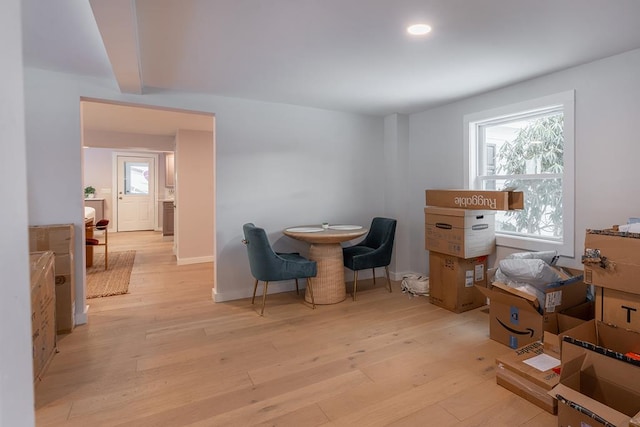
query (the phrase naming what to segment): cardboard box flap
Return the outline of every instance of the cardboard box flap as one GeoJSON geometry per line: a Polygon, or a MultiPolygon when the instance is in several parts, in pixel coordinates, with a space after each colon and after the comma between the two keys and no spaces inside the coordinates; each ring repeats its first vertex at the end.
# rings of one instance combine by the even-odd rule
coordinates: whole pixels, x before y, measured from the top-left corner
{"type": "Polygon", "coordinates": [[[477,289],[484,295],[492,301],[496,301],[509,306],[514,306],[525,311],[539,313],[537,309],[531,305],[529,301],[518,296],[512,293],[503,292],[502,290],[496,290],[490,289],[486,287],[476,285],[477,289]]]}
{"type": "Polygon", "coordinates": [[[547,317],[547,321],[543,335],[544,350],[559,356],[561,355],[561,345],[564,336],[575,328],[594,319],[594,304],[592,300],[566,310],[560,313],[553,313],[547,317]]]}
{"type": "Polygon", "coordinates": [[[501,290],[519,297],[525,299],[537,309],[539,308],[539,302],[536,296],[520,290],[516,288],[513,288],[504,283],[495,281],[497,282],[492,282],[492,286],[501,290]]]}
{"type": "Polygon", "coordinates": [[[573,345],[603,354],[608,354],[618,359],[630,360],[631,364],[640,364],[640,361],[625,356],[625,353],[632,352],[640,354],[640,332],[633,331],[611,325],[600,321],[592,320],[569,330],[563,337],[563,350],[565,343],[573,345]]]}
{"type": "Polygon", "coordinates": [[[569,335],[565,335],[563,338],[563,342],[578,346],[596,353],[601,354],[605,356],[614,358],[625,362],[635,366],[640,367],[640,360],[633,357],[627,356],[624,352],[615,351],[604,346],[596,345],[590,342],[581,340],[574,338],[569,335]]]}
{"type": "Polygon", "coordinates": [[[559,405],[566,405],[577,411],[586,415],[592,418],[603,425],[626,426],[630,419],[630,417],[613,409],[606,405],[566,386],[561,383],[548,392],[553,397],[558,399],[559,405]]]}
{"type": "Polygon", "coordinates": [[[524,209],[524,192],[485,190],[453,189],[434,189],[425,191],[426,201],[425,205],[432,206],[446,207],[470,209],[509,210],[524,209]]]}
{"type": "Polygon", "coordinates": [[[515,210],[524,209],[524,193],[522,192],[510,191],[512,192],[508,192],[508,204],[509,210],[515,210]]]}

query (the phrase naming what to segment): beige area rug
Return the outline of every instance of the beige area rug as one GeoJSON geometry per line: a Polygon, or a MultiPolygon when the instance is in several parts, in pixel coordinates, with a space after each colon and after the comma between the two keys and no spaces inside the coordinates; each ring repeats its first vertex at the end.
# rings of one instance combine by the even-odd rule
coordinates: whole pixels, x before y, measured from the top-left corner
{"type": "Polygon", "coordinates": [[[93,266],[87,269],[87,299],[124,294],[128,293],[129,281],[135,258],[135,250],[130,251],[116,252],[109,252],[109,265],[107,270],[104,269],[104,253],[94,253],[93,266]]]}

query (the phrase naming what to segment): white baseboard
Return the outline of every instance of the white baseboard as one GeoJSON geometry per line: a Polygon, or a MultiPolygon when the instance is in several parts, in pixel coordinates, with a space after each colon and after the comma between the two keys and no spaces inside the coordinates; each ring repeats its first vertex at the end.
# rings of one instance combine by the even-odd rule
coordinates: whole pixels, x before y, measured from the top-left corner
{"type": "Polygon", "coordinates": [[[83,325],[88,323],[88,315],[89,305],[85,305],[84,311],[81,313],[76,313],[75,316],[74,323],[76,326],[79,325],[83,325]]]}
{"type": "Polygon", "coordinates": [[[215,258],[214,256],[208,256],[204,257],[184,258],[177,259],[177,265],[183,265],[192,264],[205,263],[214,262],[215,258]]]}

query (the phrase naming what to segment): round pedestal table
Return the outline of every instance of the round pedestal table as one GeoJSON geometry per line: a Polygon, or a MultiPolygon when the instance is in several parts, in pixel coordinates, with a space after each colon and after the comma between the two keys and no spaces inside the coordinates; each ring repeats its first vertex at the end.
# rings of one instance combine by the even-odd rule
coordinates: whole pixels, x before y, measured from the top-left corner
{"type": "MultiPolygon", "coordinates": [[[[367,233],[368,229],[355,225],[335,225],[324,228],[320,226],[307,225],[288,228],[282,233],[292,238],[310,243],[309,258],[317,262],[317,276],[312,278],[314,299],[316,304],[334,304],[343,301],[346,297],[346,289],[344,277],[344,268],[341,242],[348,241],[359,237],[367,233]]],[[[305,301],[312,302],[307,288],[305,296],[305,301]]]]}

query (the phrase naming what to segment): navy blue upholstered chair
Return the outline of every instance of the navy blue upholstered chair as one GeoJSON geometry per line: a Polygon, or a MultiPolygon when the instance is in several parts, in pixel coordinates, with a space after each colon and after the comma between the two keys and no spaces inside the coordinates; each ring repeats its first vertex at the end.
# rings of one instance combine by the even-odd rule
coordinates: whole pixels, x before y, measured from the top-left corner
{"type": "Polygon", "coordinates": [[[244,238],[243,242],[247,247],[250,270],[255,279],[252,301],[254,305],[258,281],[264,281],[262,305],[260,315],[264,315],[264,310],[268,286],[269,282],[295,279],[296,287],[296,293],[299,294],[298,279],[306,278],[313,309],[315,306],[311,278],[317,275],[317,266],[315,261],[311,261],[296,253],[278,253],[274,252],[268,240],[265,230],[257,227],[252,223],[243,224],[244,238]]]}
{"type": "Polygon", "coordinates": [[[373,272],[373,279],[375,285],[375,268],[380,267],[384,267],[389,290],[392,293],[391,282],[389,276],[388,264],[390,264],[397,220],[393,219],[377,217],[373,219],[369,232],[363,241],[356,245],[344,248],[343,249],[344,266],[354,271],[353,296],[355,302],[357,287],[358,271],[371,268],[373,272]]]}

